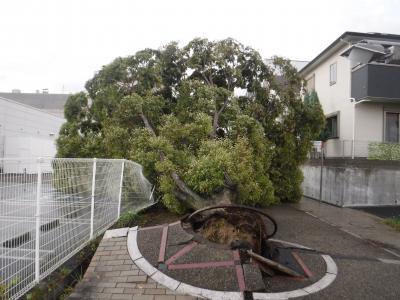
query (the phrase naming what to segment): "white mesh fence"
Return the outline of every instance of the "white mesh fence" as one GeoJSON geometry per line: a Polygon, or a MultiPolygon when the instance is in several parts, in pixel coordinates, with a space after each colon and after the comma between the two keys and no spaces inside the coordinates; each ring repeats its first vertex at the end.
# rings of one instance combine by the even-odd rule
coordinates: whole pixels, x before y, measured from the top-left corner
{"type": "Polygon", "coordinates": [[[0,173],[0,299],[17,299],[84,247],[86,243],[109,228],[119,217],[120,213],[125,209],[137,211],[153,204],[152,186],[143,175],[141,166],[131,161],[106,159],[49,159],[0,159],[1,168],[0,173]]]}

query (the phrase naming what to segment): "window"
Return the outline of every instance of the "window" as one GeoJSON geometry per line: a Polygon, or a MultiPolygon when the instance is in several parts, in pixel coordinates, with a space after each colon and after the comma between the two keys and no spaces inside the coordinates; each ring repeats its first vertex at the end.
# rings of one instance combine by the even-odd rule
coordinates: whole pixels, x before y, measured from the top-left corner
{"type": "Polygon", "coordinates": [[[400,142],[399,141],[399,132],[400,134],[399,125],[399,119],[400,113],[386,112],[385,121],[385,142],[396,143],[400,142]]]}
{"type": "Polygon", "coordinates": [[[330,85],[332,85],[336,84],[337,78],[337,64],[336,62],[330,65],[330,85]]]}
{"type": "Polygon", "coordinates": [[[338,138],[338,115],[333,115],[335,116],[328,117],[326,120],[326,126],[327,138],[338,138]]]}
{"type": "Polygon", "coordinates": [[[307,80],[306,90],[309,92],[313,91],[314,89],[315,91],[315,75],[311,75],[313,76],[308,79],[307,80]]]}

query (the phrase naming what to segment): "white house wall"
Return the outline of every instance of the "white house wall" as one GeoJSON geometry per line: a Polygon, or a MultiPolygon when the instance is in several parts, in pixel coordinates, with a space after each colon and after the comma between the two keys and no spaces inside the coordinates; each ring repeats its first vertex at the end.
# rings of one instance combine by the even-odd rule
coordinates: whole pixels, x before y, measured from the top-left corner
{"type": "Polygon", "coordinates": [[[348,47],[343,47],[328,59],[322,63],[315,69],[311,71],[305,76],[306,80],[315,75],[315,89],[317,92],[325,115],[333,114],[340,111],[339,120],[339,133],[340,139],[352,139],[352,121],[353,115],[352,104],[350,101],[350,64],[348,60],[339,55],[348,47]],[[337,64],[337,77],[336,84],[330,85],[330,65],[336,62],[337,64]]]}

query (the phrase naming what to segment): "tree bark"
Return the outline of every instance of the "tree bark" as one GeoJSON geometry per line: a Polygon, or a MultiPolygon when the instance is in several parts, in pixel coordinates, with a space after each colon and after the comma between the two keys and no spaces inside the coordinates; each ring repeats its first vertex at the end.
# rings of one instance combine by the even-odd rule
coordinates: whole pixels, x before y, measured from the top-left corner
{"type": "Polygon", "coordinates": [[[226,98],[222,106],[218,111],[216,106],[216,108],[213,119],[213,130],[211,135],[214,139],[216,136],[216,131],[218,127],[219,122],[219,118],[222,112],[223,112],[227,105],[228,101],[226,98]]]}
{"type": "Polygon", "coordinates": [[[140,115],[143,121],[146,128],[155,136],[156,134],[149,121],[147,117],[142,113],[140,115]]]}

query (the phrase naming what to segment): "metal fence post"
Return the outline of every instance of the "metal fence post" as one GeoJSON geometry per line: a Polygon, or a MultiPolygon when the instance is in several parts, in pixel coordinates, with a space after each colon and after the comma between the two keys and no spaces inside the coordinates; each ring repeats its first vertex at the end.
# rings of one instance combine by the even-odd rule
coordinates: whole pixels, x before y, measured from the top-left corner
{"type": "Polygon", "coordinates": [[[321,203],[322,199],[323,182],[323,176],[324,160],[324,148],[322,148],[321,151],[321,161],[320,178],[320,189],[319,200],[321,203]]]}
{"type": "Polygon", "coordinates": [[[95,157],[93,160],[92,180],[92,184],[91,203],[91,208],[90,231],[90,241],[93,237],[94,227],[94,207],[95,189],[96,171],[96,165],[97,161],[95,157]]]}
{"type": "Polygon", "coordinates": [[[118,204],[118,210],[117,219],[119,219],[121,210],[121,202],[122,194],[123,182],[124,170],[125,160],[122,160],[121,174],[120,181],[119,193],[118,204]]]}
{"type": "Polygon", "coordinates": [[[37,163],[37,182],[36,201],[35,226],[35,281],[38,283],[40,279],[40,215],[41,211],[40,206],[41,191],[42,179],[41,162],[42,162],[41,158],[38,158],[37,163]]]}

